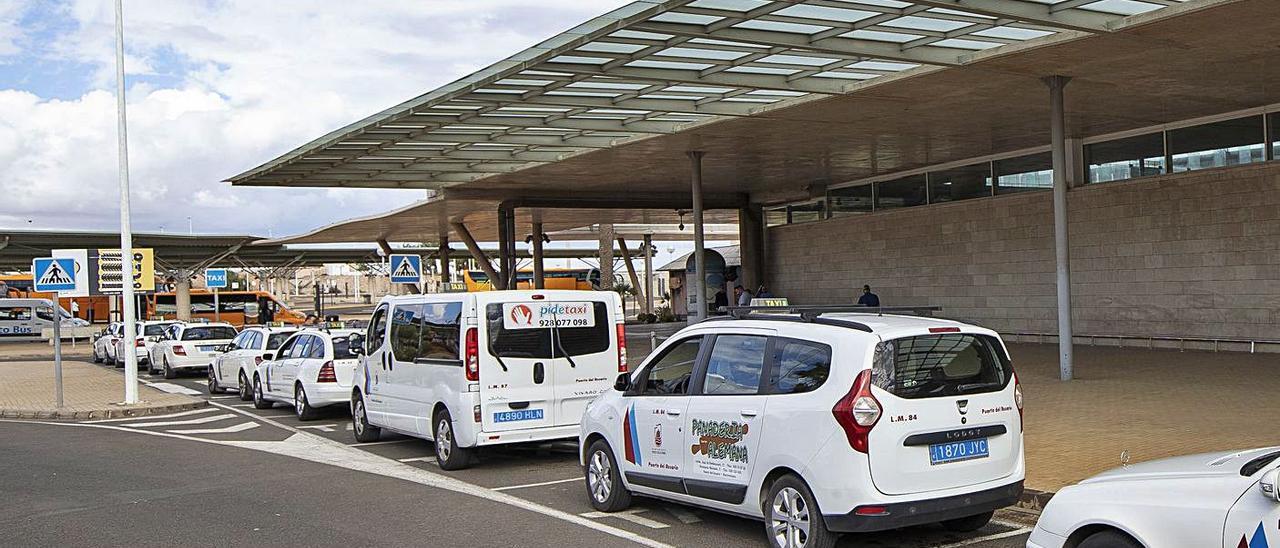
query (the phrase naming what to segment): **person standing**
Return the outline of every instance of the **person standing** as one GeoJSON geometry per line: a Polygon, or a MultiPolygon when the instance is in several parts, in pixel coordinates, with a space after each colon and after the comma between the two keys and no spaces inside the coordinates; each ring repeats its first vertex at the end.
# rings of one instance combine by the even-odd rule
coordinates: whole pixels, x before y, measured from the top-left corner
{"type": "Polygon", "coordinates": [[[80,318],[80,306],[77,300],[72,299],[70,303],[70,309],[71,315],[75,318],[80,318]]]}
{"type": "Polygon", "coordinates": [[[753,299],[753,295],[742,286],[737,284],[734,288],[735,300],[737,306],[750,306],[751,300],[753,299]]]}
{"type": "Polygon", "coordinates": [[[870,285],[863,285],[863,293],[857,301],[857,305],[869,307],[881,307],[879,296],[871,291],[870,285]]]}

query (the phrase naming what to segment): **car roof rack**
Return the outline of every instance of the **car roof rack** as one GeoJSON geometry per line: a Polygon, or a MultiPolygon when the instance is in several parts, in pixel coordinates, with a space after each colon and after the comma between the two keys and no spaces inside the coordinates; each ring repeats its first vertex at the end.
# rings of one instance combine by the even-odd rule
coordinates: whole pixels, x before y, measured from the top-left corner
{"type": "Polygon", "coordinates": [[[719,319],[743,319],[805,322],[846,327],[866,332],[873,332],[872,328],[862,323],[844,319],[821,317],[825,314],[845,312],[864,313],[882,315],[886,313],[925,316],[941,311],[941,307],[933,306],[870,307],[853,305],[786,305],[784,306],[737,306],[720,308],[729,315],[719,319]],[[799,317],[783,316],[779,314],[795,314],[799,317]]]}

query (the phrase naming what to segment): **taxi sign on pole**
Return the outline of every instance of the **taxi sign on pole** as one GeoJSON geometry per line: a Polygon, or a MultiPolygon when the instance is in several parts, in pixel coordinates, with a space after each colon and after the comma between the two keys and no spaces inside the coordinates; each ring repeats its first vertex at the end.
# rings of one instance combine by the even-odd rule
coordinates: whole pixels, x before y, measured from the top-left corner
{"type": "Polygon", "coordinates": [[[222,289],[228,287],[228,278],[226,269],[206,269],[205,274],[205,286],[209,289],[222,289]]]}
{"type": "Polygon", "coordinates": [[[391,272],[390,277],[392,283],[420,284],[421,280],[421,257],[417,255],[401,254],[392,254],[390,257],[391,272]]]}
{"type": "Polygon", "coordinates": [[[71,258],[38,258],[33,260],[32,274],[34,283],[33,289],[37,292],[51,292],[76,291],[75,261],[71,258]]]}

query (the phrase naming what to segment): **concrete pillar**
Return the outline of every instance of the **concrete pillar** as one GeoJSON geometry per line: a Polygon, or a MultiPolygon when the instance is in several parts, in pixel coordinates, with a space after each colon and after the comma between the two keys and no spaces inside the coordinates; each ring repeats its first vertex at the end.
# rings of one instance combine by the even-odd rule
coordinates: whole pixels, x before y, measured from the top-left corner
{"type": "Polygon", "coordinates": [[[762,208],[754,204],[749,204],[739,209],[739,238],[741,258],[740,275],[739,283],[747,290],[754,293],[761,283],[764,283],[763,267],[764,263],[764,228],[762,208]]]}
{"type": "Polygon", "coordinates": [[[450,260],[449,234],[448,230],[442,230],[439,237],[439,245],[438,249],[440,278],[442,285],[446,285],[451,281],[450,260]]]}
{"type": "Polygon", "coordinates": [[[191,321],[191,276],[189,272],[181,271],[175,275],[175,299],[177,319],[181,321],[191,321]]]}
{"type": "Polygon", "coordinates": [[[1065,111],[1063,90],[1071,78],[1060,76],[1052,76],[1044,79],[1050,90],[1051,117],[1050,121],[1053,174],[1053,200],[1059,346],[1060,378],[1063,382],[1073,378],[1073,336],[1071,306],[1069,239],[1067,212],[1068,184],[1071,171],[1068,165],[1065,124],[1065,111]]]}
{"type": "Polygon", "coordinates": [[[688,151],[688,155],[691,161],[691,179],[692,211],[694,234],[694,253],[696,274],[691,281],[695,299],[695,305],[688,313],[688,319],[690,323],[701,321],[707,317],[705,244],[703,218],[702,175],[701,162],[704,152],[700,151],[688,151]]]}
{"type": "Polygon", "coordinates": [[[638,298],[638,301],[644,301],[646,293],[641,288],[637,273],[632,260],[631,254],[624,238],[620,236],[617,239],[621,253],[623,254],[624,264],[629,276],[630,282],[638,298]]]}
{"type": "Polygon", "coordinates": [[[600,288],[604,290],[610,290],[613,288],[614,278],[613,261],[614,261],[613,249],[615,234],[613,223],[603,223],[599,225],[599,248],[600,270],[601,279],[600,288]]]}
{"type": "Polygon", "coordinates": [[[653,267],[652,260],[653,256],[652,235],[646,233],[643,238],[644,254],[644,269],[645,273],[644,290],[644,311],[649,314],[654,314],[653,273],[653,267]]]}
{"type": "Polygon", "coordinates": [[[545,273],[543,247],[543,224],[540,222],[532,222],[531,238],[533,269],[533,285],[535,289],[545,289],[545,273]]]}

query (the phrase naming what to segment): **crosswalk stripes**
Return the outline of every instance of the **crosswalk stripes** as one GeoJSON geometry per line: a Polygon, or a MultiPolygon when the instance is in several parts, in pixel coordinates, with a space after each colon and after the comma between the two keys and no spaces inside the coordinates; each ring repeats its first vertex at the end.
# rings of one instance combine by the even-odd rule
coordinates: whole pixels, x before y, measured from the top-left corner
{"type": "Polygon", "coordinates": [[[136,428],[172,426],[193,425],[209,423],[235,417],[235,415],[228,413],[201,417],[193,419],[166,421],[135,423],[125,424],[124,426],[136,428]]]}

